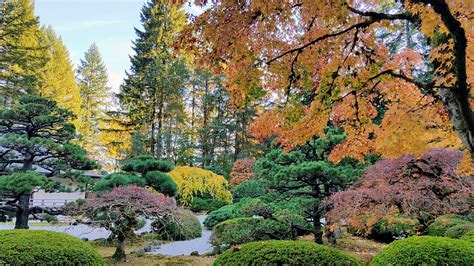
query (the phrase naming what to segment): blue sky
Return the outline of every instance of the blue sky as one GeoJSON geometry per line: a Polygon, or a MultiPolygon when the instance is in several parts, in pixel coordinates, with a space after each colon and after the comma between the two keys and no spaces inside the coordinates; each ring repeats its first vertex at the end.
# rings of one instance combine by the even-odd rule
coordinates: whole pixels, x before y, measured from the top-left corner
{"type": "MultiPolygon", "coordinates": [[[[140,27],[139,15],[141,8],[146,1],[144,0],[35,0],[35,13],[39,16],[41,24],[46,25],[51,25],[64,42],[70,53],[71,59],[76,66],[80,61],[84,53],[93,42],[97,44],[102,55],[103,60],[107,67],[109,75],[109,84],[116,92],[123,79],[125,70],[130,67],[129,56],[132,52],[132,42],[135,38],[134,27],[140,27]]],[[[196,11],[195,7],[191,7],[187,6],[186,9],[192,12],[196,11]]]]}

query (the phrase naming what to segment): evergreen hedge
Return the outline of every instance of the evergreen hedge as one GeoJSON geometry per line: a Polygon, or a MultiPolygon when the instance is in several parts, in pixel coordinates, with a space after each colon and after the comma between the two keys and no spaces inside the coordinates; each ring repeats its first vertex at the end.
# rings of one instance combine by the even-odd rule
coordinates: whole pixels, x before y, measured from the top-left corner
{"type": "Polygon", "coordinates": [[[354,257],[336,249],[306,241],[271,240],[267,241],[253,242],[242,245],[237,248],[228,250],[216,258],[214,265],[303,265],[362,265],[362,263],[354,257]]]}
{"type": "Polygon", "coordinates": [[[406,239],[394,241],[373,258],[371,262],[371,266],[386,265],[471,265],[474,261],[474,244],[467,241],[444,237],[424,236],[412,237],[406,239]]]}
{"type": "Polygon", "coordinates": [[[0,230],[0,265],[104,265],[103,259],[93,247],[77,238],[63,233],[40,230],[0,230]]]}

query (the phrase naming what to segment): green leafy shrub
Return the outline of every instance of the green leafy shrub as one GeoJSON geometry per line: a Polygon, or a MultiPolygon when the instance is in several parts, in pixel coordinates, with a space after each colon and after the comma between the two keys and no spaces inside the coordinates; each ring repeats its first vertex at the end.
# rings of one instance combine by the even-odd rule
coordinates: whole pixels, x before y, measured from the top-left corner
{"type": "Polygon", "coordinates": [[[194,197],[192,202],[190,208],[193,212],[210,212],[218,209],[226,205],[227,205],[227,203],[223,201],[210,198],[208,198],[194,197]]]}
{"type": "Polygon", "coordinates": [[[254,213],[250,213],[251,205],[255,205],[258,199],[244,198],[240,202],[224,206],[216,210],[209,213],[204,222],[205,227],[211,229],[217,224],[226,220],[243,217],[250,217],[254,215],[254,213]],[[242,211],[244,208],[245,212],[242,211]]]}
{"type": "Polygon", "coordinates": [[[104,265],[102,258],[93,247],[77,238],[61,233],[38,230],[2,230],[0,233],[0,265],[10,264],[11,265],[104,265]]]}
{"type": "Polygon", "coordinates": [[[467,232],[460,238],[460,239],[472,242],[473,244],[474,242],[474,230],[472,230],[467,232]]]}
{"type": "Polygon", "coordinates": [[[233,192],[233,196],[234,202],[239,202],[241,199],[246,198],[255,198],[260,197],[264,195],[268,192],[269,186],[268,181],[267,181],[263,179],[251,179],[251,180],[244,182],[240,184],[235,188],[233,192]]]}
{"type": "Polygon", "coordinates": [[[456,238],[461,238],[466,234],[469,232],[474,231],[474,223],[468,223],[464,224],[461,224],[451,227],[447,230],[446,229],[445,237],[456,238]]]}
{"type": "Polygon", "coordinates": [[[50,223],[54,223],[58,222],[57,216],[46,213],[43,213],[41,218],[47,222],[50,223]]]}
{"type": "Polygon", "coordinates": [[[182,209],[177,211],[173,214],[168,215],[163,219],[157,220],[152,223],[152,227],[154,231],[158,236],[159,239],[166,240],[187,240],[196,238],[201,236],[202,232],[202,227],[197,217],[189,210],[182,209]]]}
{"type": "Polygon", "coordinates": [[[362,263],[354,257],[336,249],[305,241],[271,240],[245,244],[234,250],[230,249],[226,251],[217,258],[213,265],[362,265],[362,263]]]}
{"type": "Polygon", "coordinates": [[[412,237],[405,239],[395,241],[384,249],[372,259],[371,265],[456,265],[471,265],[474,260],[474,244],[466,241],[442,237],[426,236],[422,236],[418,237],[412,237]]]}
{"type": "Polygon", "coordinates": [[[300,234],[298,234],[305,225],[307,229],[310,229],[310,225],[301,216],[292,214],[285,213],[281,216],[278,216],[274,218],[252,218],[250,217],[230,219],[220,223],[214,227],[210,242],[214,246],[215,252],[220,252],[230,247],[231,245],[242,244],[255,241],[266,240],[294,240],[300,234]]]}
{"type": "Polygon", "coordinates": [[[455,215],[444,215],[446,216],[441,216],[439,217],[433,222],[428,226],[428,230],[427,231],[429,235],[438,236],[446,236],[447,231],[451,228],[454,227],[462,225],[470,225],[474,226],[474,223],[468,220],[461,216],[455,215]]]}
{"type": "Polygon", "coordinates": [[[170,176],[164,173],[156,171],[152,171],[145,174],[145,178],[148,184],[150,184],[153,188],[162,193],[168,196],[176,196],[178,191],[178,187],[176,183],[170,176]]]}

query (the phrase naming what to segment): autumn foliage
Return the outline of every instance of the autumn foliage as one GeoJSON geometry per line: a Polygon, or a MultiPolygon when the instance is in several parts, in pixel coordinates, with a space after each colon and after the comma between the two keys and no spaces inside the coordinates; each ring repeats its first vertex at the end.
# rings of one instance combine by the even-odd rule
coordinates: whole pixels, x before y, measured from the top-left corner
{"type": "Polygon", "coordinates": [[[230,184],[233,185],[237,185],[243,182],[250,180],[253,176],[253,174],[252,169],[255,162],[255,160],[250,158],[243,158],[245,159],[240,159],[235,161],[231,172],[230,173],[231,181],[230,179],[230,184]]]}
{"type": "Polygon", "coordinates": [[[183,33],[184,38],[195,43],[189,49],[197,54],[197,62],[211,65],[215,71],[226,74],[226,85],[236,105],[252,99],[268,103],[249,129],[258,140],[276,136],[276,141],[289,150],[320,134],[328,123],[341,127],[348,136],[347,140],[333,150],[329,160],[336,162],[349,155],[361,160],[366,153],[374,153],[393,158],[408,153],[420,155],[432,148],[465,148],[467,154],[474,152],[474,115],[472,111],[474,75],[468,75],[474,67],[473,1],[457,0],[420,0],[398,1],[363,0],[333,1],[266,1],[262,0],[240,1],[219,0],[196,19],[183,33]]]}
{"type": "Polygon", "coordinates": [[[338,226],[343,221],[357,231],[367,234],[371,233],[372,226],[382,218],[404,217],[418,219],[421,225],[425,225],[439,216],[446,214],[463,214],[470,211],[474,202],[474,180],[468,176],[459,176],[454,171],[463,156],[462,152],[445,149],[434,149],[419,157],[411,155],[406,155],[393,159],[384,159],[367,168],[361,183],[345,191],[335,193],[326,203],[333,209],[327,213],[327,219],[334,226],[338,226]]]}
{"type": "Polygon", "coordinates": [[[214,199],[224,201],[228,203],[232,203],[232,194],[227,189],[228,182],[224,177],[207,170],[197,167],[179,166],[167,174],[178,184],[178,196],[179,202],[183,205],[190,205],[193,201],[194,197],[205,194],[209,194],[214,199]]]}

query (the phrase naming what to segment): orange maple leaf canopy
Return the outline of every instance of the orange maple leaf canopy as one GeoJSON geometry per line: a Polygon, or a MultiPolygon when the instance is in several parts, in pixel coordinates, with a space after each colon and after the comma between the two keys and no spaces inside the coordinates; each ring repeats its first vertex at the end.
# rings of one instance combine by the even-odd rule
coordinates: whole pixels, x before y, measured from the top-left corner
{"type": "MultiPolygon", "coordinates": [[[[192,19],[191,25],[182,32],[181,39],[193,40],[186,48],[196,54],[196,60],[227,76],[226,85],[236,105],[252,100],[261,104],[260,114],[249,130],[260,140],[274,136],[279,143],[289,149],[323,133],[323,128],[328,125],[343,127],[349,138],[335,149],[329,158],[336,162],[348,155],[361,159],[365,153],[376,153],[388,157],[395,157],[405,153],[421,154],[430,148],[447,147],[462,149],[472,155],[474,144],[473,83],[474,2],[459,0],[423,0],[397,1],[364,0],[280,1],[253,0],[247,1],[221,0],[217,1],[195,1],[199,4],[211,6],[202,14],[192,19]]],[[[472,159],[465,164],[472,168],[472,159]]]]}

